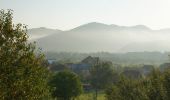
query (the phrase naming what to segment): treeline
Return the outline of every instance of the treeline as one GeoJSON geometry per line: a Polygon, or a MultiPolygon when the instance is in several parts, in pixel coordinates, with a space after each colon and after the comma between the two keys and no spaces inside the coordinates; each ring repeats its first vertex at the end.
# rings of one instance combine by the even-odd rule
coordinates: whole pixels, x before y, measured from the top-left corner
{"type": "Polygon", "coordinates": [[[137,80],[130,79],[123,76],[121,76],[119,81],[118,81],[113,85],[106,90],[106,96],[107,100],[170,100],[170,70],[167,70],[164,72],[163,73],[156,69],[154,69],[147,77],[137,80]]]}
{"type": "Polygon", "coordinates": [[[129,64],[152,64],[157,65],[167,62],[169,59],[168,54],[169,56],[169,52],[163,52],[165,53],[157,52],[137,52],[121,53],[110,53],[106,52],[90,53],[79,53],[63,52],[59,52],[61,53],[55,52],[45,52],[45,54],[48,60],[49,59],[54,59],[58,61],[69,62],[79,62],[83,59],[89,56],[99,57],[103,60],[110,61],[114,62],[113,63],[126,65],[129,64]]]}

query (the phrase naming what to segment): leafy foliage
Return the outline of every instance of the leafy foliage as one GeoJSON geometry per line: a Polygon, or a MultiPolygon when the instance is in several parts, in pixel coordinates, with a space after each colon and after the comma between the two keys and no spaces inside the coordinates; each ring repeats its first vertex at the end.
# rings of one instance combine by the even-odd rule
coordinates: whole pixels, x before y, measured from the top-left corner
{"type": "Polygon", "coordinates": [[[109,100],[148,100],[148,98],[146,94],[145,93],[144,89],[142,89],[140,82],[136,80],[128,79],[124,77],[122,77],[116,85],[114,85],[106,91],[106,96],[108,99],[109,100]]]}
{"type": "Polygon", "coordinates": [[[74,98],[78,96],[82,93],[82,85],[78,76],[74,73],[67,71],[63,71],[56,73],[53,77],[50,83],[53,88],[54,89],[52,94],[55,99],[57,96],[57,99],[66,100],[71,100],[69,99],[74,98]]]}
{"type": "Polygon", "coordinates": [[[97,98],[97,94],[98,90],[103,89],[112,84],[113,83],[113,79],[114,73],[112,67],[112,63],[108,62],[99,62],[99,63],[93,66],[92,67],[90,70],[90,75],[91,73],[90,78],[92,87],[95,89],[96,94],[96,98],[97,98]]]}
{"type": "Polygon", "coordinates": [[[166,100],[166,94],[164,89],[163,80],[163,76],[161,72],[159,70],[155,69],[156,70],[153,70],[148,80],[147,81],[148,84],[143,85],[147,88],[148,88],[147,94],[150,100],[154,100],[152,99],[157,100],[166,100]]]}
{"type": "Polygon", "coordinates": [[[169,82],[170,76],[170,71],[169,70],[165,72],[161,73],[158,69],[154,69],[150,75],[143,79],[138,80],[134,80],[126,78],[122,78],[117,82],[119,83],[115,84],[106,90],[106,98],[109,100],[168,100],[170,99],[169,94],[170,90],[169,89],[170,80],[169,82]]]}
{"type": "MultiPolygon", "coordinates": [[[[170,70],[169,70],[165,71],[165,73],[163,75],[163,84],[165,92],[164,90],[165,93],[166,91],[167,97],[166,98],[170,98],[170,70]]],[[[168,100],[169,99],[167,99],[167,100],[168,100]]]]}
{"type": "Polygon", "coordinates": [[[12,11],[8,9],[8,12],[3,11],[5,10],[0,10],[0,99],[3,100],[35,100],[45,98],[49,96],[49,92],[47,84],[48,77],[48,73],[49,73],[47,69],[42,63],[44,62],[43,55],[40,53],[35,54],[35,45],[27,42],[28,37],[26,31],[27,33],[27,28],[21,24],[13,25],[12,20],[12,11]]]}
{"type": "Polygon", "coordinates": [[[99,63],[91,67],[93,68],[90,69],[91,79],[91,85],[96,89],[100,89],[104,88],[108,86],[108,84],[112,84],[113,80],[113,77],[114,73],[112,68],[112,64],[108,62],[102,62],[100,63],[99,63]]]}

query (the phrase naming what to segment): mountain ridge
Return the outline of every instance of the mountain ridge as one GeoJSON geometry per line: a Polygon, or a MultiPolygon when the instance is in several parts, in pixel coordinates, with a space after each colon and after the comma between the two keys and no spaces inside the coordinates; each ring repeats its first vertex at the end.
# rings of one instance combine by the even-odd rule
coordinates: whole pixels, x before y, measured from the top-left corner
{"type": "Polygon", "coordinates": [[[43,49],[45,51],[50,51],[63,52],[61,51],[70,52],[98,52],[102,51],[111,52],[135,52],[136,50],[140,52],[140,50],[151,51],[165,51],[170,50],[170,47],[167,45],[170,44],[170,41],[168,37],[170,37],[170,31],[169,29],[163,30],[165,29],[157,30],[153,30],[148,27],[144,25],[126,26],[120,26],[111,24],[111,25],[104,24],[102,23],[93,22],[91,23],[84,24],[70,30],[66,31],[58,31],[54,33],[44,33],[47,34],[51,34],[40,38],[34,39],[37,43],[37,45],[43,49]]]}
{"type": "Polygon", "coordinates": [[[68,30],[64,30],[49,28],[45,27],[31,28],[27,30],[38,29],[48,29],[62,31],[68,31],[79,28],[80,27],[85,27],[83,26],[94,24],[92,25],[96,24],[97,25],[98,24],[111,27],[116,27],[129,28],[133,28],[138,27],[139,28],[140,27],[151,30],[155,31],[162,30],[170,30],[170,28],[166,28],[156,29],[152,29],[149,27],[145,25],[140,24],[129,26],[125,26],[114,24],[106,24],[98,22],[88,22],[90,23],[83,24],[76,27],[72,28],[68,30]]]}

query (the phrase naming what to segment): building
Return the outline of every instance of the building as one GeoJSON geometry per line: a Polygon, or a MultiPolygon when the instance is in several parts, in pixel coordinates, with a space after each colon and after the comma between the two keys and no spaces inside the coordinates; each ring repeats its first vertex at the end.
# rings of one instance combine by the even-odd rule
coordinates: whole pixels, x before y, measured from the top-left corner
{"type": "Polygon", "coordinates": [[[98,63],[99,61],[99,57],[94,57],[88,56],[88,57],[81,61],[81,63],[93,65],[98,63]]]}

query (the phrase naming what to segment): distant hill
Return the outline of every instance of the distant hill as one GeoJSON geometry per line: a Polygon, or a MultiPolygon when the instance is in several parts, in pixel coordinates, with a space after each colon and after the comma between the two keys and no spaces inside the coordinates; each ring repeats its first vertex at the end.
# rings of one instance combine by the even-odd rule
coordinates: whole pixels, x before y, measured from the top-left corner
{"type": "Polygon", "coordinates": [[[52,29],[44,28],[46,27],[42,27],[38,28],[28,29],[28,34],[30,38],[28,39],[33,40],[35,40],[36,42],[36,40],[50,35],[60,33],[58,32],[63,32],[61,30],[57,30],[56,28],[56,30],[52,29]]]}
{"type": "MultiPolygon", "coordinates": [[[[103,51],[110,52],[130,52],[151,51],[170,51],[170,38],[169,40],[170,34],[170,29],[153,30],[144,25],[128,26],[108,25],[101,23],[93,22],[91,23],[85,24],[77,27],[73,29],[66,31],[53,30],[49,30],[49,32],[42,29],[39,32],[37,36],[41,36],[40,37],[33,40],[37,41],[37,43],[39,47],[40,47],[45,51],[49,51],[56,52],[60,51],[65,52],[99,52],[103,51]],[[42,35],[41,32],[45,33],[42,33],[47,35],[42,35]]],[[[32,33],[34,33],[35,34],[33,30],[32,33]]],[[[32,37],[30,34],[30,38],[32,37]]]]}

